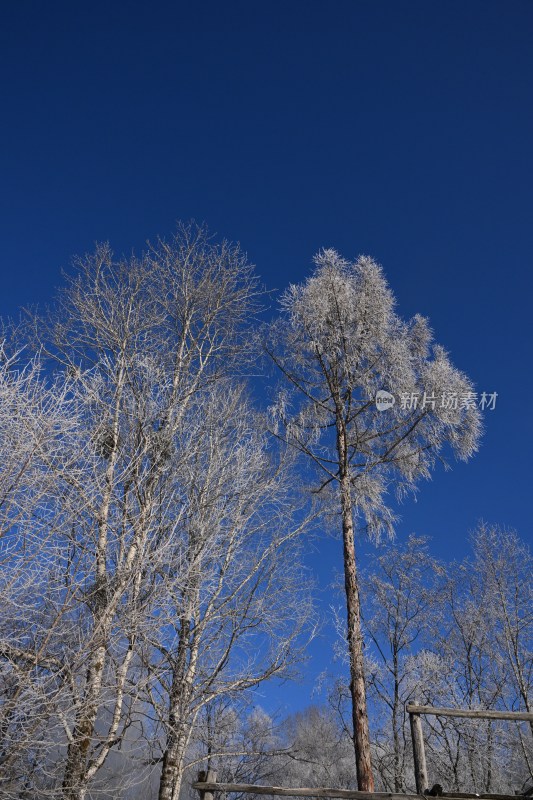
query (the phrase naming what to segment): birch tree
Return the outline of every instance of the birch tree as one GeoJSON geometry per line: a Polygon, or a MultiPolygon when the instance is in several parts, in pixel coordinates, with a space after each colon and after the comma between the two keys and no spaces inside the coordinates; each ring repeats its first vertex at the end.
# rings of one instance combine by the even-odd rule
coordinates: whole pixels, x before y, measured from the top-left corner
{"type": "Polygon", "coordinates": [[[0,694],[0,791],[5,798],[25,791],[31,795],[43,778],[49,753],[47,730],[57,730],[57,702],[68,679],[62,659],[62,649],[70,635],[68,618],[73,594],[63,585],[60,555],[57,546],[58,529],[65,525],[57,476],[71,471],[84,458],[79,415],[68,381],[46,379],[38,358],[28,359],[24,352],[8,355],[9,345],[5,341],[0,348],[0,456],[2,463],[0,478],[0,694]]]}
{"type": "Polygon", "coordinates": [[[184,753],[198,714],[219,697],[233,698],[275,675],[287,677],[302,654],[304,626],[310,611],[306,577],[299,568],[298,538],[306,523],[297,488],[288,480],[287,455],[267,438],[264,422],[253,410],[239,379],[246,373],[254,335],[249,322],[259,293],[253,270],[236,245],[212,243],[204,229],[185,224],[170,242],[159,241],[139,258],[115,259],[105,244],[80,260],[50,314],[33,318],[33,333],[25,352],[39,351],[47,363],[42,383],[30,357],[20,373],[7,362],[0,378],[0,435],[6,469],[1,478],[0,531],[9,546],[2,551],[5,568],[0,582],[4,611],[0,624],[0,756],[14,792],[79,800],[103,790],[122,770],[118,751],[126,752],[124,763],[153,761],[153,745],[159,744],[162,796],[177,797],[184,769],[184,753]]]}
{"type": "Polygon", "coordinates": [[[241,390],[221,382],[217,390],[191,404],[191,416],[180,448],[195,456],[183,463],[186,473],[182,478],[184,516],[173,545],[180,551],[185,568],[175,574],[167,572],[153,609],[159,623],[150,670],[154,677],[152,692],[155,708],[163,727],[159,800],[178,800],[186,762],[186,754],[199,714],[221,697],[231,698],[248,691],[269,678],[287,676],[303,654],[304,629],[311,616],[309,581],[299,565],[299,538],[307,523],[305,513],[294,516],[301,504],[281,460],[275,459],[259,417],[252,411],[241,390]]]}
{"type": "Polygon", "coordinates": [[[394,517],[387,499],[387,491],[394,486],[398,498],[415,489],[420,479],[429,477],[436,461],[443,461],[447,450],[465,461],[476,451],[481,430],[480,414],[474,403],[465,400],[474,396],[471,381],[453,365],[443,348],[433,344],[428,322],[419,316],[405,323],[395,312],[395,303],[380,266],[367,256],[350,263],[330,248],[316,255],[314,272],[303,284],[291,286],[283,297],[281,318],[272,325],[266,349],[286,379],[286,386],[272,412],[278,433],[302,453],[322,476],[315,490],[326,496],[333,493],[341,518],[347,617],[347,639],[350,661],[354,743],[359,789],[373,791],[358,585],[354,545],[356,527],[363,527],[376,538],[393,530],[394,517]],[[396,404],[380,412],[374,400],[381,389],[395,394],[396,404]]]}
{"type": "Polygon", "coordinates": [[[242,333],[257,296],[257,283],[251,267],[236,245],[211,243],[205,229],[184,225],[170,242],[159,241],[140,258],[115,259],[106,245],[78,261],[77,268],[49,318],[35,320],[35,339],[51,360],[51,368],[72,378],[74,395],[82,411],[84,437],[91,455],[88,461],[62,476],[62,508],[70,514],[71,526],[64,536],[64,552],[70,552],[67,585],[73,587],[82,618],[77,646],[68,655],[72,677],[70,705],[62,714],[67,747],[61,791],[66,800],[82,800],[111,751],[122,739],[129,724],[130,709],[140,688],[130,677],[151,592],[144,581],[156,552],[161,559],[166,548],[174,558],[173,537],[180,524],[184,506],[177,482],[168,479],[168,474],[181,468],[188,455],[177,448],[190,405],[199,392],[205,392],[236,367],[236,359],[244,354],[247,337],[242,333]]]}

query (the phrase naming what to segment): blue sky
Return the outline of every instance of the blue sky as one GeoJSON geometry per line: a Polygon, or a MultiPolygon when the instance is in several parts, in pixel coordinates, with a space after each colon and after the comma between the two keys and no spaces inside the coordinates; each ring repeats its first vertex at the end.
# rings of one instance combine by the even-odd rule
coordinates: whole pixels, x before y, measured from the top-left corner
{"type": "MultiPolygon", "coordinates": [[[[404,502],[398,537],[414,532],[433,536],[433,553],[446,558],[464,556],[467,534],[480,518],[513,527],[531,544],[530,506],[533,387],[531,372],[531,330],[533,171],[533,3],[524,1],[402,0],[268,2],[76,3],[19,0],[0,9],[1,124],[0,129],[1,315],[12,314],[22,305],[50,301],[72,256],[91,249],[95,241],[109,240],[116,252],[130,252],[158,234],[170,234],[177,218],[205,221],[214,232],[241,243],[269,289],[280,289],[307,276],[313,254],[322,246],[334,246],[349,258],[365,252],[382,263],[403,317],[419,312],[429,317],[437,339],[482,391],[498,391],[496,410],[485,413],[486,430],[480,454],[421,487],[417,502],[404,502]]],[[[314,657],[306,682],[279,695],[289,709],[306,703],[317,672],[327,663],[328,636],[313,648],[314,657]]],[[[311,559],[323,588],[328,586],[341,557],[340,543],[329,539],[311,559]]]]}

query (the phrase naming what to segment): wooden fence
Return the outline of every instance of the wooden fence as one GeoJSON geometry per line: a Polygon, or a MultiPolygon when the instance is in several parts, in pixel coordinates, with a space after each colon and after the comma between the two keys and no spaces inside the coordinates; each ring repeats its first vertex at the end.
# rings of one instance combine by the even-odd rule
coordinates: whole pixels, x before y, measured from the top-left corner
{"type": "Polygon", "coordinates": [[[417,794],[382,792],[371,793],[353,790],[320,787],[298,788],[245,784],[221,783],[216,780],[216,771],[199,772],[198,781],[192,785],[199,792],[200,800],[215,800],[214,792],[265,795],[286,797],[337,798],[341,800],[407,800],[426,800],[428,794],[461,800],[476,798],[483,800],[517,800],[517,795],[487,794],[477,794],[458,792],[443,792],[440,786],[434,787],[436,791],[430,793],[426,762],[424,740],[421,719],[421,715],[429,715],[484,719],[499,719],[515,721],[527,721],[533,724],[533,713],[521,712],[506,712],[483,710],[465,710],[406,704],[406,710],[409,715],[412,736],[414,768],[417,794]]]}
{"type": "MultiPolygon", "coordinates": [[[[413,794],[386,792],[365,792],[354,790],[316,787],[304,788],[298,788],[245,784],[222,783],[216,781],[216,773],[212,771],[199,773],[197,782],[193,784],[193,788],[197,789],[201,800],[214,800],[215,793],[222,793],[253,794],[288,797],[327,798],[341,798],[341,800],[427,800],[427,794],[413,794]]],[[[442,792],[440,796],[448,800],[519,800],[515,795],[489,794],[476,794],[456,792],[452,793],[442,792]]]]}
{"type": "Polygon", "coordinates": [[[206,772],[199,772],[198,781],[192,786],[199,791],[200,800],[214,800],[214,792],[248,794],[264,794],[273,796],[292,797],[327,798],[342,798],[346,800],[405,800],[409,798],[421,800],[427,800],[422,796],[414,794],[409,795],[398,793],[372,793],[352,790],[329,788],[298,788],[282,787],[247,784],[217,783],[216,778],[216,773],[210,770],[206,772]]]}
{"type": "MultiPolygon", "coordinates": [[[[533,724],[533,713],[523,712],[505,712],[486,710],[469,710],[444,708],[411,704],[406,704],[406,710],[409,714],[413,749],[413,758],[417,793],[423,794],[429,785],[425,753],[425,747],[421,719],[421,715],[428,715],[482,719],[498,719],[516,721],[527,721],[533,724]]],[[[454,797],[468,797],[497,798],[503,796],[490,794],[472,795],[455,792],[454,797]]],[[[443,792],[443,796],[451,796],[443,792]]]]}

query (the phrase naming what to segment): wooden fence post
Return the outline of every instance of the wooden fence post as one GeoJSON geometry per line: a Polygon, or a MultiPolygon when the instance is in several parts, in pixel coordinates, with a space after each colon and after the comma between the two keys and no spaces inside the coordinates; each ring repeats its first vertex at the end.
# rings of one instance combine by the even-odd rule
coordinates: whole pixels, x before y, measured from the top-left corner
{"type": "MultiPolygon", "coordinates": [[[[198,776],[198,783],[216,783],[217,773],[209,768],[207,771],[199,771],[198,776]]],[[[214,800],[214,793],[209,790],[204,790],[199,789],[200,800],[214,800]]]]}
{"type": "Polygon", "coordinates": [[[413,751],[414,768],[417,794],[424,794],[429,786],[428,779],[423,734],[420,714],[409,712],[413,751]]]}

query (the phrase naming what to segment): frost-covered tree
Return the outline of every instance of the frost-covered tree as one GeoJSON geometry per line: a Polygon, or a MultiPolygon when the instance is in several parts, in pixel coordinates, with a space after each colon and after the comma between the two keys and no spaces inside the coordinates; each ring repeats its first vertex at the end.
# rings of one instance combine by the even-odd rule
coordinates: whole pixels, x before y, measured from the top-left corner
{"type": "MultiPolygon", "coordinates": [[[[36,796],[81,800],[100,791],[133,760],[154,768],[153,748],[164,751],[160,796],[177,798],[182,774],[182,749],[201,702],[250,688],[273,674],[280,674],[296,658],[296,642],[309,606],[298,602],[302,582],[294,543],[302,518],[292,525],[283,458],[268,441],[260,417],[253,412],[241,384],[253,335],[250,324],[258,290],[253,270],[237,245],[213,243],[204,228],[184,224],[170,241],[159,241],[139,258],[115,259],[106,245],[80,260],[47,318],[34,318],[34,335],[23,354],[29,363],[19,380],[8,365],[0,377],[2,454],[7,470],[0,480],[4,503],[0,511],[0,529],[15,545],[2,553],[6,560],[0,586],[5,612],[0,623],[0,758],[9,770],[17,757],[17,744],[31,740],[25,763],[39,763],[41,775],[24,789],[36,796]],[[32,347],[46,359],[43,387],[30,378],[32,347]],[[32,626],[23,624],[24,612],[32,619],[32,626]]],[[[14,796],[22,787],[15,775],[14,796]]]]}
{"type": "MultiPolygon", "coordinates": [[[[531,578],[533,571],[533,558],[529,549],[516,532],[481,523],[472,537],[474,556],[471,567],[483,586],[485,598],[490,598],[491,602],[483,604],[490,628],[494,658],[500,671],[500,682],[505,687],[504,702],[509,709],[520,708],[532,714],[533,710],[533,590],[531,578]]],[[[531,740],[533,738],[533,722],[529,724],[531,740]]]]}
{"type": "Polygon", "coordinates": [[[365,526],[372,537],[392,531],[394,519],[385,495],[393,487],[399,497],[414,489],[421,478],[428,478],[437,460],[443,461],[447,450],[465,461],[476,451],[481,431],[480,414],[472,400],[473,387],[467,377],[453,366],[443,348],[433,344],[428,322],[419,316],[405,323],[395,312],[395,303],[380,266],[367,256],[350,263],[330,248],[316,255],[314,273],[301,284],[291,286],[283,297],[281,318],[272,325],[266,349],[285,377],[287,387],[272,410],[279,434],[306,456],[322,476],[316,491],[326,494],[332,489],[341,514],[347,617],[347,637],[350,659],[354,743],[359,789],[369,791],[373,789],[357,573],[354,545],[356,528],[365,526]],[[382,411],[376,405],[376,394],[382,389],[396,396],[395,404],[382,411]]]}
{"type": "MultiPolygon", "coordinates": [[[[531,708],[532,688],[533,619],[531,613],[531,553],[515,532],[482,523],[471,536],[473,555],[446,566],[446,578],[436,598],[439,613],[436,624],[432,625],[425,643],[426,648],[409,659],[407,682],[418,701],[423,704],[451,708],[526,711],[531,708]]],[[[522,723],[427,716],[424,720],[428,766],[434,778],[450,789],[486,792],[520,790],[524,780],[533,778],[533,751],[530,724],[522,723]]]]}
{"type": "Polygon", "coordinates": [[[189,747],[186,756],[187,769],[179,799],[195,800],[199,793],[190,785],[197,780],[199,768],[216,772],[218,781],[225,783],[258,784],[263,783],[272,784],[281,779],[279,760],[285,750],[280,738],[279,723],[260,707],[247,702],[246,696],[242,695],[237,698],[220,697],[204,706],[197,718],[189,747]]]}
{"type": "Polygon", "coordinates": [[[280,773],[284,782],[289,786],[312,787],[322,787],[327,786],[345,789],[354,789],[357,781],[354,766],[352,745],[349,737],[331,708],[313,705],[291,716],[284,722],[283,731],[288,754],[280,757],[280,773]]]}
{"type": "Polygon", "coordinates": [[[129,680],[149,594],[142,580],[155,553],[161,558],[183,516],[179,493],[166,476],[187,457],[175,448],[187,410],[195,395],[226,373],[243,344],[239,333],[255,293],[255,280],[245,259],[233,245],[212,246],[204,230],[185,225],[171,242],[160,242],[140,259],[116,260],[105,245],[81,261],[48,321],[36,320],[36,338],[51,357],[53,369],[73,375],[76,395],[82,407],[86,439],[91,446],[92,459],[77,472],[66,476],[63,503],[69,508],[73,523],[64,545],[71,550],[72,580],[78,587],[78,599],[83,602],[83,621],[78,649],[70,654],[76,678],[72,685],[72,704],[64,719],[68,744],[62,784],[65,798],[80,800],[128,726],[129,691],[139,688],[129,680]]]}
{"type": "MultiPolygon", "coordinates": [[[[239,696],[271,677],[286,675],[302,653],[304,627],[310,617],[309,582],[299,566],[299,541],[306,515],[293,516],[299,504],[282,461],[274,457],[259,416],[253,413],[242,392],[224,382],[207,396],[199,394],[193,403],[179,448],[190,455],[184,463],[185,473],[178,470],[174,477],[181,483],[184,514],[172,543],[177,555],[169,563],[181,562],[182,570],[174,572],[163,563],[154,565],[157,573],[165,575],[152,600],[153,625],[148,628],[153,651],[150,669],[153,678],[151,694],[163,730],[159,800],[178,800],[187,761],[186,756],[197,722],[218,699],[239,696]]],[[[212,750],[206,754],[208,761],[216,757],[212,750]]]]}
{"type": "Polygon", "coordinates": [[[410,673],[413,661],[412,656],[427,643],[438,622],[444,568],[428,553],[427,538],[411,535],[406,543],[394,545],[374,553],[361,579],[361,591],[363,610],[363,626],[370,645],[366,654],[368,684],[381,746],[376,748],[380,777],[386,788],[397,792],[406,791],[407,758],[410,754],[410,740],[404,704],[413,700],[412,693],[413,689],[410,673]]]}
{"type": "Polygon", "coordinates": [[[5,341],[0,347],[0,558],[0,792],[3,797],[37,795],[37,787],[46,781],[46,771],[51,748],[50,733],[56,734],[61,725],[57,715],[58,703],[69,680],[69,673],[62,657],[65,646],[74,639],[71,612],[74,590],[64,583],[64,567],[69,555],[58,545],[61,534],[70,523],[62,512],[61,491],[63,475],[75,472],[75,466],[85,459],[78,406],[72,395],[72,384],[67,380],[47,380],[38,358],[27,360],[25,352],[8,355],[9,346],[5,341]]]}

